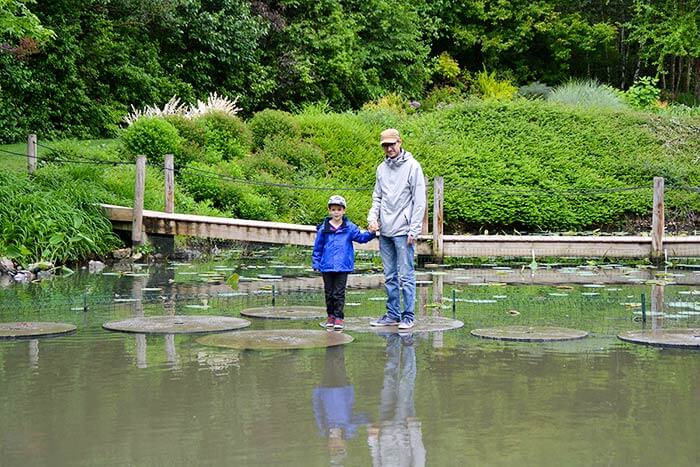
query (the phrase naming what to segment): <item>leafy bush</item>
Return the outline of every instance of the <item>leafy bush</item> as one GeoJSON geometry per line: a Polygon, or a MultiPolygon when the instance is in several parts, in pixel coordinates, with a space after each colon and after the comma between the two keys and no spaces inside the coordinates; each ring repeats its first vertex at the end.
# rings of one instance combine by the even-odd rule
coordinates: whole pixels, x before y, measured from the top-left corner
{"type": "Polygon", "coordinates": [[[461,90],[457,87],[449,86],[438,86],[433,88],[423,100],[420,107],[420,111],[430,111],[437,108],[441,108],[447,105],[463,102],[465,97],[461,90]]]}
{"type": "Polygon", "coordinates": [[[400,114],[409,113],[413,110],[408,99],[396,93],[389,93],[376,100],[365,103],[362,107],[362,109],[371,111],[386,110],[400,114]]]}
{"type": "Polygon", "coordinates": [[[458,62],[450,56],[448,52],[443,52],[435,59],[434,76],[439,82],[448,83],[455,83],[461,72],[458,62]]]}
{"type": "Polygon", "coordinates": [[[553,88],[549,86],[544,83],[540,83],[539,81],[535,81],[535,82],[519,87],[517,95],[529,99],[546,99],[551,92],[553,88]]]}
{"type": "Polygon", "coordinates": [[[60,190],[47,190],[39,185],[26,179],[7,172],[0,172],[0,198],[4,200],[0,205],[0,255],[12,258],[25,265],[40,260],[63,264],[66,260],[103,255],[121,244],[112,231],[111,224],[94,204],[94,199],[78,185],[74,184],[65,186],[60,190]]]}
{"type": "Polygon", "coordinates": [[[299,138],[301,134],[299,125],[290,113],[278,110],[267,109],[260,112],[256,113],[248,123],[252,135],[253,147],[259,150],[265,146],[265,142],[268,138],[273,139],[277,138],[290,139],[294,140],[299,138]]]}
{"type": "Polygon", "coordinates": [[[274,155],[265,151],[247,156],[240,161],[241,168],[245,177],[250,180],[259,174],[268,174],[281,179],[287,178],[290,174],[294,173],[292,168],[287,162],[277,155],[274,155]]]}
{"type": "Polygon", "coordinates": [[[647,76],[640,78],[629,88],[625,94],[626,101],[631,105],[636,108],[645,110],[650,109],[656,106],[661,92],[657,87],[658,82],[658,78],[647,76]]]}
{"type": "Polygon", "coordinates": [[[163,118],[155,117],[149,118],[141,118],[136,121],[124,131],[121,138],[126,152],[131,159],[135,159],[137,155],[146,155],[148,162],[163,164],[163,159],[165,154],[179,154],[181,151],[183,140],[174,126],[163,118]]]}
{"type": "Polygon", "coordinates": [[[255,191],[255,187],[243,181],[243,172],[236,162],[226,161],[213,167],[198,163],[192,163],[180,172],[180,180],[189,194],[193,196],[196,201],[210,201],[213,207],[234,217],[247,219],[270,220],[275,218],[276,211],[271,200],[266,198],[255,191]]]}
{"type": "Polygon", "coordinates": [[[276,139],[267,141],[264,153],[274,158],[280,158],[296,169],[300,174],[323,175],[326,170],[323,153],[316,145],[296,140],[276,139]]]}
{"type": "Polygon", "coordinates": [[[510,81],[505,79],[503,80],[498,79],[495,71],[490,73],[484,69],[476,75],[476,80],[475,85],[481,97],[485,99],[502,100],[511,100],[517,91],[518,90],[510,81]]]}
{"type": "Polygon", "coordinates": [[[221,112],[212,111],[204,114],[195,119],[196,123],[202,127],[206,133],[206,144],[207,148],[213,148],[220,152],[224,160],[238,159],[243,157],[251,148],[252,138],[246,123],[236,116],[221,112]]]}
{"type": "Polygon", "coordinates": [[[549,101],[561,103],[572,106],[589,107],[593,108],[622,110],[627,107],[624,101],[616,90],[600,84],[594,80],[572,80],[554,88],[547,98],[549,101]]]}

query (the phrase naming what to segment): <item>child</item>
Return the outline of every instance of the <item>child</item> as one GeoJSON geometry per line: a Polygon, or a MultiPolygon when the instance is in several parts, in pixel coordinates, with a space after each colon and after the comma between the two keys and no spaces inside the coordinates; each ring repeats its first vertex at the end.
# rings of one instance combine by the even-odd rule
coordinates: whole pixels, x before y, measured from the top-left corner
{"type": "Polygon", "coordinates": [[[326,306],[328,317],[325,325],[327,329],[342,330],[343,326],[346,283],[348,274],[354,271],[354,254],[353,241],[360,243],[366,243],[375,238],[375,233],[362,231],[345,216],[346,202],[342,196],[332,195],[328,202],[329,214],[318,227],[312,257],[312,265],[313,269],[321,272],[323,278],[326,306]]]}

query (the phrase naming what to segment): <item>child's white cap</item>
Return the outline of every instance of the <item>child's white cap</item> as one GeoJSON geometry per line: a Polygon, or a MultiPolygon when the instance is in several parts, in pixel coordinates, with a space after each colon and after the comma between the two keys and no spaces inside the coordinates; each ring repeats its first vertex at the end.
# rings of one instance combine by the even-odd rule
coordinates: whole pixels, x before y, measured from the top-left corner
{"type": "Polygon", "coordinates": [[[329,206],[333,205],[337,205],[341,206],[345,208],[347,207],[346,202],[346,201],[342,196],[338,195],[332,195],[329,199],[327,204],[329,206]]]}

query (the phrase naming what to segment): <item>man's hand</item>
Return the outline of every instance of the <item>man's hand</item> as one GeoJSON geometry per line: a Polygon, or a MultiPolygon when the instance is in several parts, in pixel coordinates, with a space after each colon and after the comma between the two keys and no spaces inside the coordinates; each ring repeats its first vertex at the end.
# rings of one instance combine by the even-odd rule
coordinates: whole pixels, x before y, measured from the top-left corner
{"type": "Polygon", "coordinates": [[[371,221],[368,226],[368,231],[373,233],[379,230],[379,225],[378,221],[374,220],[375,221],[371,221]]]}
{"type": "Polygon", "coordinates": [[[407,238],[407,242],[410,246],[411,245],[415,243],[415,239],[414,238],[410,233],[407,238]]]}

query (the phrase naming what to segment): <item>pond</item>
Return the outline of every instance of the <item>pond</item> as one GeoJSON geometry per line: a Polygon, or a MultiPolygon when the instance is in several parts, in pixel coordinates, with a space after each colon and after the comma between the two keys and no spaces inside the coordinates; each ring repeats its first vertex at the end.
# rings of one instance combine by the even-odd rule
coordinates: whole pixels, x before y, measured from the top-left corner
{"type": "MultiPolygon", "coordinates": [[[[421,268],[419,275],[418,316],[444,316],[465,322],[461,329],[433,333],[385,334],[346,331],[355,341],[343,346],[298,350],[239,350],[205,346],[198,342],[202,335],[175,334],[153,335],[109,332],[101,324],[135,316],[180,315],[217,315],[240,317],[241,309],[268,306],[323,306],[321,280],[304,266],[282,265],[278,258],[261,255],[209,262],[122,266],[89,275],[85,270],[68,278],[0,290],[0,321],[59,321],[77,325],[75,333],[53,338],[0,340],[0,465],[15,465],[516,465],[698,465],[700,461],[700,351],[649,347],[620,341],[616,336],[622,331],[656,327],[700,328],[700,269],[691,265],[668,271],[615,265],[577,267],[541,264],[537,269],[504,265],[421,268]],[[567,342],[535,343],[494,341],[471,336],[471,329],[506,325],[571,327],[589,332],[588,338],[567,342]],[[235,289],[225,283],[234,271],[241,276],[235,289]]],[[[360,263],[360,272],[351,277],[346,316],[378,316],[383,313],[384,295],[376,259],[360,263]]],[[[319,330],[318,320],[281,320],[250,318],[250,330],[301,329],[319,330]]]]}

